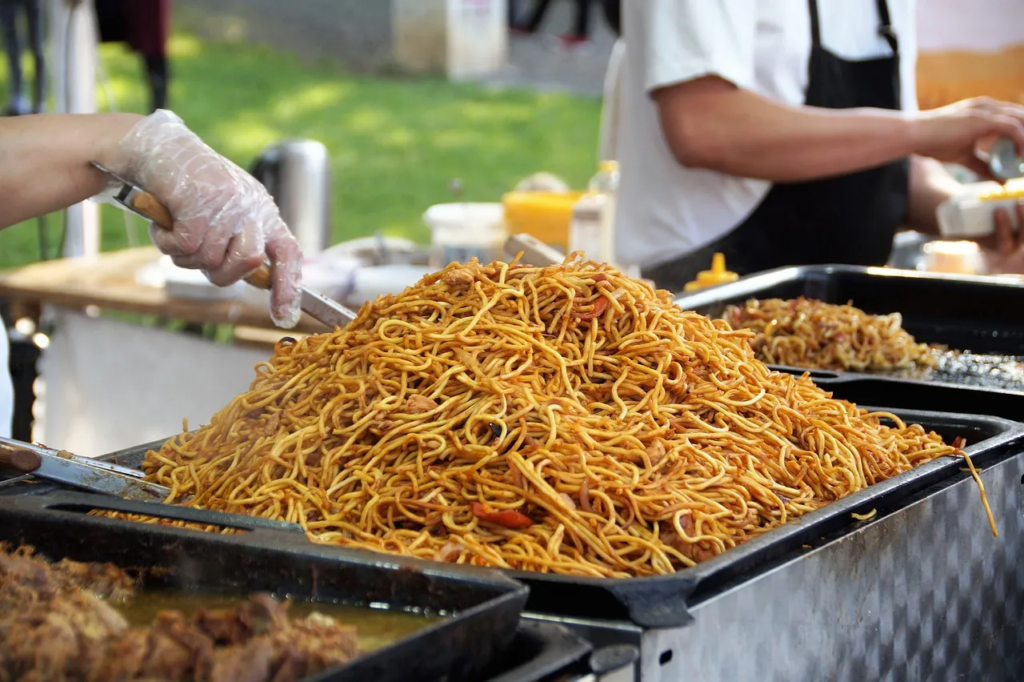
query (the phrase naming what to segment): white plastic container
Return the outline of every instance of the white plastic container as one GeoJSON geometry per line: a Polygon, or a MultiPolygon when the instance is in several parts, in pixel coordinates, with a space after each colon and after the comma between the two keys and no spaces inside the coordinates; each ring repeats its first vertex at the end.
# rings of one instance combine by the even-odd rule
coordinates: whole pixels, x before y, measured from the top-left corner
{"type": "Polygon", "coordinates": [[[431,269],[442,269],[452,262],[466,263],[475,257],[482,263],[489,263],[502,257],[507,233],[504,221],[504,209],[501,203],[451,203],[431,206],[424,214],[424,222],[432,230],[432,246],[430,256],[431,269]]]}
{"type": "Polygon", "coordinates": [[[620,177],[618,163],[614,161],[602,161],[599,165],[599,172],[590,180],[589,191],[600,193],[604,198],[604,205],[601,211],[601,224],[600,235],[601,243],[600,260],[610,264],[617,264],[615,249],[615,221],[617,209],[617,195],[620,177]]]}
{"type": "Polygon", "coordinates": [[[181,268],[175,265],[170,256],[165,256],[140,269],[136,275],[136,281],[140,284],[164,289],[169,298],[194,301],[222,301],[231,300],[241,296],[246,286],[242,281],[226,287],[220,287],[211,283],[201,271],[181,268]]]}
{"type": "Polygon", "coordinates": [[[967,185],[964,192],[945,201],[938,207],[937,216],[941,235],[945,238],[976,238],[993,234],[994,227],[992,215],[996,208],[1008,209],[1011,224],[1015,230],[1019,228],[1015,206],[1022,198],[1019,193],[1024,187],[1021,183],[1010,182],[1005,189],[995,183],[990,182],[967,185]]]}
{"type": "Polygon", "coordinates": [[[614,242],[616,199],[619,181],[618,163],[611,161],[602,161],[597,172],[589,182],[588,191],[578,201],[574,209],[569,234],[569,252],[582,251],[590,260],[615,264],[614,242]]]}
{"type": "Polygon", "coordinates": [[[347,301],[355,306],[359,306],[368,301],[375,301],[379,296],[391,294],[399,294],[406,288],[415,284],[429,272],[426,266],[416,265],[394,264],[360,269],[355,274],[354,288],[347,301]]]}
{"type": "Polygon", "coordinates": [[[569,230],[569,252],[583,252],[587,258],[597,261],[603,261],[605,241],[602,237],[602,219],[607,198],[600,194],[589,192],[580,197],[574,207],[569,230]]]}
{"type": "Polygon", "coordinates": [[[927,272],[966,275],[984,275],[987,271],[985,260],[978,244],[972,241],[934,241],[925,244],[922,248],[923,256],[922,268],[927,272]]]}

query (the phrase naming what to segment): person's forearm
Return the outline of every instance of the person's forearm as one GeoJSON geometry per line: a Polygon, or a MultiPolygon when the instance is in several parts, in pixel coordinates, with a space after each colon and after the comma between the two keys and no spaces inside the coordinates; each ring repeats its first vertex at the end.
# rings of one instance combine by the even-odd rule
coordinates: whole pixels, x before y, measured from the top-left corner
{"type": "Polygon", "coordinates": [[[655,95],[666,140],[676,159],[687,167],[708,169],[735,176],[756,178],[779,182],[801,181],[843,174],[884,164],[913,153],[913,121],[899,112],[870,109],[831,110],[804,106],[788,106],[720,81],[700,90],[701,84],[687,84],[682,89],[672,88],[655,95]]]}
{"type": "Polygon", "coordinates": [[[939,233],[936,213],[938,206],[962,189],[962,185],[950,174],[942,164],[934,159],[917,156],[912,156],[910,166],[910,177],[909,200],[906,226],[924,233],[935,235],[939,233]]]}
{"type": "Polygon", "coordinates": [[[138,114],[110,114],[70,115],[55,114],[0,118],[0,229],[24,220],[69,206],[93,196],[104,188],[106,178],[90,164],[93,160],[102,163],[109,160],[118,143],[141,118],[138,114]]]}

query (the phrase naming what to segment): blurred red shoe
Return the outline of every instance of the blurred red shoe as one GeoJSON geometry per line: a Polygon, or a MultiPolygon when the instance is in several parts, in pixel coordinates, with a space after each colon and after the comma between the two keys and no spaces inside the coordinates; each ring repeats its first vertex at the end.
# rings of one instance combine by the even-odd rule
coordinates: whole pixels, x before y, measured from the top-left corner
{"type": "Polygon", "coordinates": [[[574,35],[563,35],[558,37],[563,48],[569,50],[576,50],[588,47],[590,43],[588,39],[584,36],[574,35]]]}

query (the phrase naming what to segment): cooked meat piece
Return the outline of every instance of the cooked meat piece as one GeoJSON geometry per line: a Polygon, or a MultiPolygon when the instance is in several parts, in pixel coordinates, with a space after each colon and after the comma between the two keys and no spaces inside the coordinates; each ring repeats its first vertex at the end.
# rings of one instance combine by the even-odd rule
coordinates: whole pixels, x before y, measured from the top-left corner
{"type": "Polygon", "coordinates": [[[262,682],[269,679],[272,671],[271,665],[274,652],[270,643],[266,637],[260,637],[251,640],[245,644],[222,647],[215,652],[213,659],[213,665],[209,678],[210,682],[262,682]]]}
{"type": "Polygon", "coordinates": [[[665,446],[661,440],[654,440],[646,449],[646,453],[650,461],[652,467],[657,466],[665,456],[667,454],[665,446]]]}
{"type": "Polygon", "coordinates": [[[126,632],[115,640],[109,643],[102,655],[98,657],[89,671],[84,677],[89,682],[96,682],[137,679],[147,657],[149,633],[145,630],[137,629],[126,632]]]}
{"type": "Polygon", "coordinates": [[[282,413],[279,411],[272,414],[268,419],[264,427],[264,434],[268,437],[272,437],[276,434],[280,424],[282,413]]]}
{"type": "Polygon", "coordinates": [[[285,629],[289,627],[287,613],[287,604],[276,601],[268,595],[258,594],[252,596],[249,601],[233,609],[224,609],[211,611],[201,610],[196,614],[194,621],[198,629],[219,644],[240,644],[256,636],[266,635],[277,629],[285,629]]]}
{"type": "Polygon", "coordinates": [[[441,280],[448,286],[453,289],[467,289],[471,286],[475,279],[474,275],[467,269],[454,269],[452,270],[446,270],[441,276],[441,280]]]}
{"type": "Polygon", "coordinates": [[[159,680],[177,680],[211,682],[252,682],[296,680],[349,661],[358,654],[355,629],[318,614],[292,621],[287,614],[289,604],[265,595],[256,595],[233,609],[202,611],[187,619],[180,611],[162,611],[148,627],[131,628],[120,613],[88,588],[94,588],[107,595],[122,595],[135,588],[135,580],[113,565],[63,561],[52,566],[25,547],[12,552],[0,546],[0,682],[17,680],[81,682],[159,680]]]}
{"type": "Polygon", "coordinates": [[[140,675],[162,679],[172,680],[193,679],[195,671],[195,661],[191,651],[181,642],[169,634],[155,630],[151,630],[147,642],[147,653],[140,671],[140,675]]]}
{"type": "Polygon", "coordinates": [[[289,628],[275,630],[271,637],[277,651],[290,654],[298,653],[308,664],[317,664],[310,667],[305,674],[311,674],[316,670],[337,665],[358,656],[357,633],[355,627],[341,625],[334,619],[314,612],[305,618],[291,621],[289,628]]]}
{"type": "Polygon", "coordinates": [[[111,563],[84,563],[65,559],[55,564],[50,565],[36,555],[32,547],[24,546],[12,551],[0,543],[0,583],[15,582],[32,589],[50,594],[57,590],[72,588],[85,589],[101,597],[122,600],[133,596],[139,580],[111,563]]]}
{"type": "Polygon", "coordinates": [[[424,396],[418,395],[413,395],[408,398],[406,405],[407,412],[411,414],[419,414],[429,412],[438,407],[438,404],[433,400],[424,396]]]}
{"type": "Polygon", "coordinates": [[[0,639],[3,643],[6,673],[17,679],[33,671],[39,673],[43,679],[77,679],[75,671],[89,669],[107,641],[124,632],[129,626],[120,614],[93,594],[81,591],[71,591],[49,597],[42,593],[32,594],[26,591],[25,598],[14,610],[6,610],[0,614],[0,639]]]}
{"type": "Polygon", "coordinates": [[[64,559],[52,565],[53,573],[70,582],[71,585],[88,590],[101,597],[117,601],[121,601],[129,598],[135,594],[138,584],[138,579],[130,575],[123,570],[110,563],[84,563],[64,559]]]}

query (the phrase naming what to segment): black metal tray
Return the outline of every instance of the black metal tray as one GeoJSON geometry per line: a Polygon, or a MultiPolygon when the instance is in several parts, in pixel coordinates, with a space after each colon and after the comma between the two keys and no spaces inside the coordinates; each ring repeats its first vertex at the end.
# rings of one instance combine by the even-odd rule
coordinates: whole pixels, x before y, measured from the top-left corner
{"type": "Polygon", "coordinates": [[[733,282],[709,288],[681,296],[675,300],[682,307],[718,318],[729,304],[740,304],[751,298],[795,298],[801,296],[843,305],[851,300],[855,306],[872,314],[900,313],[903,318],[903,327],[921,342],[947,345],[960,350],[1001,355],[1024,355],[1024,280],[952,276],[891,269],[836,265],[820,265],[783,268],[750,275],[733,282]]]}
{"type": "Polygon", "coordinates": [[[441,614],[443,618],[412,635],[309,679],[343,681],[474,680],[513,641],[528,589],[494,572],[465,571],[455,566],[350,552],[306,542],[304,534],[288,524],[258,523],[241,516],[215,515],[202,519],[244,531],[234,535],[199,532],[155,525],[145,525],[86,515],[93,508],[106,507],[186,519],[194,517],[170,506],[131,503],[120,499],[65,491],[43,496],[9,497],[0,502],[0,541],[32,545],[47,558],[110,562],[123,567],[166,570],[146,572],[144,587],[200,592],[245,594],[259,592],[358,606],[387,605],[391,608],[441,614]]]}
{"type": "MultiPolygon", "coordinates": [[[[643,627],[664,628],[687,625],[692,619],[688,608],[732,586],[771,569],[798,554],[822,544],[823,537],[835,542],[862,524],[850,515],[876,510],[878,519],[899,509],[921,492],[939,483],[966,476],[963,460],[957,457],[944,457],[924,464],[908,472],[837,501],[696,566],[665,576],[629,579],[604,579],[515,571],[500,571],[530,586],[527,611],[586,619],[627,620],[643,627]]],[[[1020,452],[1024,445],[1024,425],[995,417],[906,410],[884,410],[938,433],[948,442],[957,436],[967,439],[967,452],[979,468],[1020,452]]],[[[28,483],[24,477],[0,484],[0,495],[29,496],[52,493],[60,487],[46,482],[28,483]]],[[[155,445],[149,444],[107,456],[125,466],[139,467],[146,451],[155,445]]],[[[90,495],[101,506],[143,505],[145,509],[155,506],[90,495]]],[[[203,522],[211,512],[188,509],[188,519],[203,522]]],[[[219,524],[226,519],[250,518],[216,513],[219,524]]],[[[985,514],[979,498],[977,509],[969,512],[985,514]]],[[[278,527],[296,528],[287,524],[263,521],[278,527]]],[[[305,536],[288,533],[290,539],[305,536]]]]}
{"type": "MultiPolygon", "coordinates": [[[[750,298],[775,298],[790,299],[802,296],[836,304],[852,303],[870,314],[901,313],[904,328],[920,342],[944,345],[954,350],[999,356],[1024,356],[1024,280],[950,276],[889,269],[836,265],[787,267],[748,276],[733,282],[677,297],[678,306],[712,317],[721,317],[727,305],[740,305],[750,298]]],[[[814,372],[815,380],[830,389],[835,388],[837,397],[884,404],[907,409],[929,409],[999,416],[1024,421],[1024,381],[995,381],[986,376],[953,369],[922,378],[859,373],[814,372]],[[864,376],[875,381],[853,385],[851,378],[864,376]]]]}
{"type": "Polygon", "coordinates": [[[837,398],[860,404],[876,404],[882,402],[900,408],[911,408],[929,411],[946,411],[993,416],[1016,421],[1024,421],[1024,392],[1003,391],[924,380],[913,380],[887,376],[829,370],[809,370],[805,368],[778,366],[770,366],[774,369],[797,375],[809,374],[814,383],[837,398]]]}

